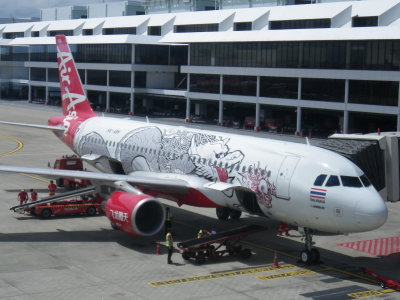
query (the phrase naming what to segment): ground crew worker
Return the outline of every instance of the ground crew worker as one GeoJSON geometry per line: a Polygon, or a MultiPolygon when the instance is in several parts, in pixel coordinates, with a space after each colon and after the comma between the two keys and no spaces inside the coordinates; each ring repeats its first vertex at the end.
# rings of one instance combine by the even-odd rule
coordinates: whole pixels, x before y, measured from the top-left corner
{"type": "Polygon", "coordinates": [[[18,198],[20,206],[21,205],[27,202],[28,198],[28,194],[27,193],[24,189],[22,190],[18,193],[18,198]]]}
{"type": "Polygon", "coordinates": [[[166,235],[166,245],[168,248],[168,264],[172,264],[173,263],[171,259],[173,251],[173,240],[172,233],[169,231],[166,235]]]}
{"type": "Polygon", "coordinates": [[[198,236],[196,237],[200,238],[211,235],[209,231],[204,227],[202,227],[198,233],[198,236]]]}
{"type": "Polygon", "coordinates": [[[31,202],[33,202],[37,200],[38,194],[34,189],[30,189],[30,198],[31,202]]]}
{"type": "Polygon", "coordinates": [[[49,185],[48,186],[49,196],[54,196],[56,192],[57,187],[56,184],[54,184],[53,180],[51,180],[49,185]]]}
{"type": "Polygon", "coordinates": [[[289,231],[288,233],[289,227],[290,226],[286,223],[282,222],[279,227],[278,230],[278,231],[277,235],[281,236],[284,232],[286,236],[289,236],[289,231]]]}
{"type": "Polygon", "coordinates": [[[170,211],[170,208],[168,207],[166,207],[166,211],[165,226],[165,234],[166,234],[171,230],[172,224],[172,215],[170,211]]]}

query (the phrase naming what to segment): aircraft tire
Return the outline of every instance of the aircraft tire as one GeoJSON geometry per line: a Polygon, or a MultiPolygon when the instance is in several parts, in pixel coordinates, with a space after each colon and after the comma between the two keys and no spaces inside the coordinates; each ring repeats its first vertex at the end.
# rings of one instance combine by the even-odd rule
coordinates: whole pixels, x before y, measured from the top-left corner
{"type": "Polygon", "coordinates": [[[182,253],[182,257],[184,260],[188,260],[192,257],[191,256],[190,252],[186,251],[183,251],[182,253]]]}
{"type": "Polygon", "coordinates": [[[252,253],[251,252],[248,248],[246,248],[242,250],[240,254],[242,258],[246,259],[251,257],[252,253]]]}
{"type": "Polygon", "coordinates": [[[43,209],[41,213],[41,217],[44,219],[46,219],[50,218],[50,217],[52,213],[50,209],[46,208],[44,209],[43,209]]]}
{"type": "Polygon", "coordinates": [[[300,253],[300,261],[305,264],[310,264],[312,261],[312,256],[311,251],[307,250],[302,250],[300,253]]]}
{"type": "Polygon", "coordinates": [[[225,207],[219,207],[217,208],[216,209],[216,214],[219,220],[227,220],[229,217],[230,213],[230,209],[225,207]]]}
{"type": "Polygon", "coordinates": [[[97,210],[96,209],[94,206],[89,206],[91,207],[88,207],[86,212],[88,216],[92,216],[96,215],[97,210]]]}
{"type": "Polygon", "coordinates": [[[320,254],[318,250],[314,248],[312,248],[310,252],[311,252],[311,262],[314,263],[318,263],[320,259],[320,254]]]}
{"type": "Polygon", "coordinates": [[[196,263],[199,265],[203,264],[205,261],[205,256],[202,252],[198,252],[195,259],[196,263]]]}
{"type": "Polygon", "coordinates": [[[238,211],[236,210],[230,209],[229,215],[231,219],[237,220],[241,217],[242,211],[238,211]]]}

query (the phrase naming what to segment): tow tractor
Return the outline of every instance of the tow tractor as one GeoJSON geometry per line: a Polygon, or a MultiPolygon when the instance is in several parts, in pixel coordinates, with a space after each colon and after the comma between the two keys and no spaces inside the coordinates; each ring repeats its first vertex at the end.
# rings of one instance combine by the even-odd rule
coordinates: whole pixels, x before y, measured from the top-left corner
{"type": "Polygon", "coordinates": [[[251,234],[262,231],[268,228],[257,225],[249,225],[245,226],[200,238],[184,241],[177,244],[178,248],[182,250],[182,255],[183,259],[188,260],[194,257],[196,264],[203,264],[207,258],[218,259],[225,257],[234,257],[249,258],[252,254],[250,249],[242,247],[239,243],[241,240],[251,234]]]}
{"type": "Polygon", "coordinates": [[[9,208],[16,212],[27,212],[33,215],[40,216],[43,218],[48,218],[51,216],[77,214],[84,214],[92,216],[98,213],[104,213],[103,206],[102,207],[103,198],[97,194],[96,195],[94,186],[68,192],[63,194],[47,197],[34,202],[30,202],[9,208]]]}
{"type": "MultiPolygon", "coordinates": [[[[74,155],[65,155],[58,159],[54,162],[53,169],[71,170],[80,171],[84,171],[82,160],[78,156],[74,155]]],[[[91,182],[88,180],[77,178],[58,178],[56,181],[58,187],[64,187],[71,190],[79,188],[83,188],[91,185],[91,182]]],[[[48,163],[49,168],[51,163],[48,163]]]]}
{"type": "Polygon", "coordinates": [[[383,288],[387,288],[385,287],[396,289],[396,290],[400,290],[400,281],[399,281],[388,279],[381,275],[374,272],[373,271],[366,268],[364,268],[363,271],[364,273],[369,275],[375,278],[379,281],[380,285],[383,288]]]}

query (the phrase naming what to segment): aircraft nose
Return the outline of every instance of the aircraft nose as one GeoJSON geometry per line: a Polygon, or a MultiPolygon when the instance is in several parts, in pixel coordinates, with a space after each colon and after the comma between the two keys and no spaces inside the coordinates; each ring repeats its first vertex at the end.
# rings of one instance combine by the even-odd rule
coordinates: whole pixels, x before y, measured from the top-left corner
{"type": "Polygon", "coordinates": [[[381,226],[386,222],[388,215],[388,211],[386,205],[382,199],[379,195],[376,196],[362,199],[357,203],[355,211],[355,218],[358,226],[361,230],[367,231],[375,229],[381,226]]]}

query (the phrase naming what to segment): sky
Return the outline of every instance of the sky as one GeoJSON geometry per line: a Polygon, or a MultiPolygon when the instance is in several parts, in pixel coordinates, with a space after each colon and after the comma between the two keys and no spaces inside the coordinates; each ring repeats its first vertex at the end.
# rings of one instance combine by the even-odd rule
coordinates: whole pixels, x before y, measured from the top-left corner
{"type": "Polygon", "coordinates": [[[119,1],[123,0],[0,0],[0,18],[5,18],[14,17],[18,18],[33,17],[40,17],[40,9],[43,8],[56,7],[60,7],[74,5],[85,5],[93,3],[112,2],[119,1]]]}

